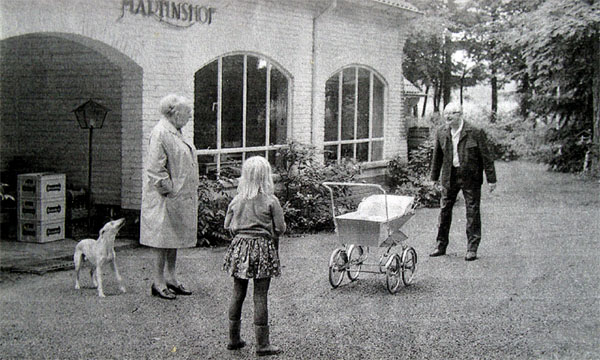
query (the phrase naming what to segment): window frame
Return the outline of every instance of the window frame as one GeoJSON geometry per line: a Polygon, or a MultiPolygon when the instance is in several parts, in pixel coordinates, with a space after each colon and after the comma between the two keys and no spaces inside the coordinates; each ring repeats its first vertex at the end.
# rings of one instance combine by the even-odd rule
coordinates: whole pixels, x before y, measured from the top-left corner
{"type": "Polygon", "coordinates": [[[217,100],[216,104],[217,109],[216,140],[216,149],[196,149],[196,155],[199,156],[207,155],[216,157],[215,163],[217,176],[221,173],[222,164],[221,155],[228,154],[241,154],[244,162],[248,153],[265,152],[265,158],[269,161],[269,152],[275,150],[288,146],[285,144],[275,144],[269,145],[270,141],[271,99],[271,72],[274,67],[279,72],[287,79],[287,102],[286,125],[286,140],[290,139],[292,132],[292,86],[293,78],[284,68],[272,60],[268,57],[261,54],[249,52],[234,52],[219,56],[206,64],[197,70],[198,71],[217,60],[217,100]],[[223,59],[232,56],[243,55],[242,108],[242,147],[222,147],[222,121],[223,87],[223,59]],[[248,56],[252,56],[260,60],[265,60],[267,69],[266,73],[265,118],[265,145],[259,146],[246,147],[246,128],[248,85],[248,67],[248,56]]]}
{"type": "MultiPolygon", "coordinates": [[[[340,69],[327,79],[327,82],[334,77],[338,76],[337,117],[337,140],[324,140],[323,144],[323,148],[336,146],[336,161],[339,163],[342,159],[342,146],[349,144],[353,145],[352,155],[352,160],[357,160],[357,150],[358,144],[368,143],[368,148],[367,161],[361,163],[373,163],[385,160],[382,155],[382,159],[372,160],[373,142],[381,142],[382,150],[385,145],[385,134],[386,114],[385,110],[387,85],[383,78],[371,68],[359,65],[351,65],[340,69]],[[343,101],[344,71],[348,69],[354,69],[354,100],[353,139],[343,140],[342,128],[343,114],[342,115],[343,101]],[[367,70],[369,73],[369,104],[368,127],[368,138],[357,139],[359,115],[358,111],[359,79],[359,69],[367,70]],[[374,80],[377,79],[383,86],[382,128],[382,137],[373,137],[373,130],[374,80]]],[[[325,123],[323,129],[326,129],[325,123]]]]}

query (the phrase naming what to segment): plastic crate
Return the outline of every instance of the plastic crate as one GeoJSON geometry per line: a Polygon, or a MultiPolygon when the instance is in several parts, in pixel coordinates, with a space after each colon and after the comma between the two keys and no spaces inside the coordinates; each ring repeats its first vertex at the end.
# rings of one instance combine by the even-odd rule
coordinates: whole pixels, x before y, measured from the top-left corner
{"type": "Polygon", "coordinates": [[[35,173],[21,174],[17,176],[18,194],[19,199],[66,199],[66,174],[47,173],[43,172],[41,173],[35,173]]]}
{"type": "Polygon", "coordinates": [[[64,199],[51,199],[47,200],[43,199],[35,199],[21,198],[17,209],[18,217],[19,219],[28,220],[45,221],[60,220],[66,218],[66,205],[64,199]]]}
{"type": "Polygon", "coordinates": [[[65,239],[65,221],[64,219],[56,221],[45,221],[25,220],[19,219],[17,238],[17,240],[22,242],[45,243],[65,239]]]}

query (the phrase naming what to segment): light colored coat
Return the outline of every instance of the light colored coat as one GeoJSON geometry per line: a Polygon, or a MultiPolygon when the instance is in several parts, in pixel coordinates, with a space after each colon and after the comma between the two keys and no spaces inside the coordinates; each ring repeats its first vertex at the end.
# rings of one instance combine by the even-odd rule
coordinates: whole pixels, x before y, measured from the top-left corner
{"type": "Polygon", "coordinates": [[[151,134],[143,176],[140,234],[140,244],[157,248],[179,248],[194,247],[197,241],[198,187],[199,183],[198,162],[194,145],[185,140],[179,130],[167,120],[163,118],[154,128],[151,134]]]}

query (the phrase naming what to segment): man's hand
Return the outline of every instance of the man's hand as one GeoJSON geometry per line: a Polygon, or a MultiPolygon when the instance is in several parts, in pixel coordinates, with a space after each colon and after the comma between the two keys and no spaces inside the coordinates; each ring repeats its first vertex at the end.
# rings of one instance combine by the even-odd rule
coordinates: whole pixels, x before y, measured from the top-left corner
{"type": "Polygon", "coordinates": [[[496,183],[490,183],[489,186],[489,192],[492,193],[496,188],[496,183]]]}

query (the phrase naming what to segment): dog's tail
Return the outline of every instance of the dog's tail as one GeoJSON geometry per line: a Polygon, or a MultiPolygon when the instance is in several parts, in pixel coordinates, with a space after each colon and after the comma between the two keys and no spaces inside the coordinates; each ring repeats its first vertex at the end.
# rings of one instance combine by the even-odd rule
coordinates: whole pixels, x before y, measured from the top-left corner
{"type": "Polygon", "coordinates": [[[82,263],[84,259],[85,261],[85,256],[79,245],[77,245],[75,249],[74,255],[73,258],[75,269],[77,271],[78,271],[82,263]]]}

